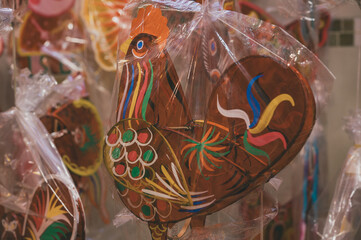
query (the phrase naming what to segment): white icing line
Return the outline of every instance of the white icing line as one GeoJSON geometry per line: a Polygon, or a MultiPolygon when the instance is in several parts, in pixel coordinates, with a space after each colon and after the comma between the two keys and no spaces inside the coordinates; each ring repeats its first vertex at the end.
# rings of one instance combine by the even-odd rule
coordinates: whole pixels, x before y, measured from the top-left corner
{"type": "Polygon", "coordinates": [[[190,192],[190,194],[191,196],[196,195],[200,195],[208,192],[209,191],[205,191],[201,192],[190,192]]]}
{"type": "Polygon", "coordinates": [[[183,189],[184,193],[188,193],[187,192],[183,187],[180,181],[178,176],[176,167],[172,161],[171,165],[173,174],[178,184],[178,185],[181,189],[182,191],[183,189]]]}
{"type": "Polygon", "coordinates": [[[250,122],[249,118],[246,112],[240,109],[233,109],[229,110],[223,109],[219,102],[218,95],[217,96],[217,108],[220,113],[221,114],[226,117],[229,118],[238,118],[243,119],[246,123],[247,129],[249,128],[250,122]]]}
{"type": "Polygon", "coordinates": [[[156,176],[158,179],[165,187],[178,196],[183,199],[186,199],[182,196],[177,192],[162,179],[158,174],[157,172],[156,175],[156,176]]]}
{"type": "Polygon", "coordinates": [[[203,205],[188,206],[181,206],[181,208],[189,210],[195,210],[207,207],[212,204],[217,200],[215,198],[214,200],[208,203],[202,204],[203,205]]]}
{"type": "Polygon", "coordinates": [[[169,196],[168,195],[157,192],[147,189],[142,189],[142,193],[143,192],[150,195],[158,197],[167,199],[176,200],[176,198],[169,196]]]}
{"type": "Polygon", "coordinates": [[[210,196],[201,197],[197,198],[192,198],[192,201],[195,202],[207,199],[214,197],[214,195],[210,195],[210,196]]]}

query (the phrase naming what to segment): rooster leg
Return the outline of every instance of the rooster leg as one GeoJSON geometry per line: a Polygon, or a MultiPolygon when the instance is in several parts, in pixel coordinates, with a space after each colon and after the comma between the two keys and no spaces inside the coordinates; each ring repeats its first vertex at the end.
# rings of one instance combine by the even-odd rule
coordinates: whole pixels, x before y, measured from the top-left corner
{"type": "Polygon", "coordinates": [[[167,237],[168,223],[148,223],[148,226],[151,232],[152,240],[167,240],[167,237]]]}
{"type": "Polygon", "coordinates": [[[205,226],[206,216],[207,215],[197,215],[192,217],[190,225],[192,229],[201,228],[205,226]]]}

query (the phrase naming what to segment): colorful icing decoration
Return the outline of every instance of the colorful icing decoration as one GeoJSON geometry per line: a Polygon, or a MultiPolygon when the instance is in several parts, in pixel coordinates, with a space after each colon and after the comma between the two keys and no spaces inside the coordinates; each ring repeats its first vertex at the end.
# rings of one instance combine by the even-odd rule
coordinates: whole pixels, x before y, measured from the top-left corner
{"type": "Polygon", "coordinates": [[[33,199],[30,205],[28,214],[25,217],[24,227],[25,233],[22,239],[30,240],[53,239],[67,240],[68,239],[85,239],[85,228],[83,210],[80,201],[75,201],[72,194],[64,183],[57,179],[48,179],[47,182],[43,182],[34,192],[33,199]]]}
{"type": "MultiPolygon", "coordinates": [[[[70,74],[70,70],[55,57],[56,53],[65,54],[81,52],[85,48],[84,41],[85,37],[82,24],[72,10],[76,0],[31,0],[29,3],[29,10],[25,15],[19,29],[19,35],[16,40],[17,62],[20,68],[29,68],[32,73],[35,74],[41,71],[45,72],[49,72],[56,75],[66,75],[70,74]]],[[[9,40],[12,44],[12,39],[9,40]]]]}
{"type": "Polygon", "coordinates": [[[1,219],[0,234],[0,239],[9,239],[40,240],[44,239],[73,240],[85,240],[85,225],[83,207],[79,199],[77,201],[65,183],[56,176],[52,176],[41,182],[34,192],[26,214],[19,213],[9,209],[0,206],[0,215],[1,219]]]}
{"type": "Polygon", "coordinates": [[[97,33],[96,37],[92,38],[92,45],[97,63],[98,63],[101,68],[107,71],[116,71],[117,46],[119,33],[122,31],[121,24],[126,24],[124,18],[121,14],[124,6],[130,0],[85,0],[82,4],[82,12],[81,10],[82,17],[90,33],[97,33]]]}
{"type": "Polygon", "coordinates": [[[103,176],[99,168],[102,161],[101,153],[101,141],[103,134],[101,119],[94,105],[85,99],[82,99],[67,103],[55,109],[50,109],[46,115],[40,118],[53,139],[56,146],[65,164],[68,168],[79,193],[83,193],[81,198],[87,197],[95,208],[99,210],[103,222],[107,224],[110,222],[109,215],[105,206],[107,187],[103,176]]]}
{"type": "Polygon", "coordinates": [[[21,239],[22,230],[22,226],[24,219],[23,215],[9,210],[0,205],[0,217],[1,221],[0,226],[0,239],[21,239]]]}
{"type": "Polygon", "coordinates": [[[101,153],[102,126],[100,117],[94,105],[84,99],[80,99],[75,101],[67,103],[55,109],[51,109],[45,116],[41,117],[41,120],[51,135],[58,150],[65,164],[73,174],[83,176],[89,176],[94,174],[98,169],[102,161],[101,153]]]}
{"type": "MultiPolygon", "coordinates": [[[[129,38],[121,47],[126,60],[121,73],[118,99],[116,112],[117,122],[110,130],[105,138],[103,153],[104,160],[109,172],[113,177],[123,203],[139,218],[148,222],[153,239],[166,239],[168,224],[192,217],[191,226],[195,228],[204,224],[206,216],[219,210],[235,202],[277,173],[292,160],[301,149],[312,129],[315,117],[315,104],[311,89],[304,77],[295,69],[279,60],[265,56],[251,56],[232,62],[213,83],[209,78],[204,82],[211,85],[206,104],[200,106],[189,100],[185,93],[167,49],[170,34],[167,19],[160,9],[152,5],[140,6],[136,17],[133,21],[129,38]],[[196,112],[201,112],[201,118],[197,118],[196,112]],[[293,125],[287,124],[292,119],[293,125]],[[196,106],[201,108],[195,111],[196,106]]],[[[210,51],[197,53],[212,55],[220,38],[214,38],[215,44],[210,43],[210,51]]],[[[198,95],[206,94],[199,89],[198,95]]],[[[197,56],[193,59],[204,59],[197,56]]]]}

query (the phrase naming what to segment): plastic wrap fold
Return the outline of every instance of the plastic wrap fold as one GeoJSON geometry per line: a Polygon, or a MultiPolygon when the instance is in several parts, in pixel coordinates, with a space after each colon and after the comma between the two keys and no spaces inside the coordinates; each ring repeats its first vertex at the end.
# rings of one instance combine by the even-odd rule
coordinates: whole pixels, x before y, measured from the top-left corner
{"type": "Polygon", "coordinates": [[[360,226],[360,219],[361,215],[360,208],[361,194],[360,196],[361,180],[361,150],[360,146],[361,142],[361,113],[359,109],[355,113],[347,117],[345,128],[346,130],[354,141],[354,146],[351,147],[349,151],[340,175],[338,178],[334,194],[331,203],[327,218],[322,233],[321,232],[322,239],[331,239],[335,240],[348,239],[354,239],[360,226]]]}
{"type": "MultiPolygon", "coordinates": [[[[37,102],[44,95],[38,87],[39,93],[24,101],[21,97],[29,96],[27,92],[17,92],[17,107],[0,114],[0,153],[2,161],[0,163],[0,186],[1,190],[0,201],[0,216],[2,220],[1,237],[5,239],[17,238],[40,239],[54,238],[61,239],[85,239],[85,231],[84,212],[79,195],[63,162],[50,136],[42,123],[33,111],[31,101],[37,102]]],[[[46,86],[52,85],[54,80],[45,76],[39,81],[46,86]]]]}
{"type": "MultiPolygon", "coordinates": [[[[322,104],[312,90],[321,89],[328,94],[334,77],[312,52],[279,27],[233,11],[225,11],[221,2],[208,0],[201,5],[193,1],[132,1],[121,10],[133,19],[130,28],[120,36],[117,67],[117,80],[114,84],[112,102],[112,126],[104,140],[103,157],[109,173],[113,178],[120,197],[127,208],[140,219],[147,222],[153,239],[164,238],[176,222],[185,221],[183,230],[190,226],[193,233],[207,225],[208,216],[231,205],[260,187],[289,163],[301,149],[311,132],[318,111],[322,104]]],[[[261,215],[252,210],[247,213],[255,219],[261,215]]],[[[242,206],[241,209],[256,209],[258,205],[242,206]]],[[[231,236],[231,231],[226,231],[224,237],[231,236]]]]}

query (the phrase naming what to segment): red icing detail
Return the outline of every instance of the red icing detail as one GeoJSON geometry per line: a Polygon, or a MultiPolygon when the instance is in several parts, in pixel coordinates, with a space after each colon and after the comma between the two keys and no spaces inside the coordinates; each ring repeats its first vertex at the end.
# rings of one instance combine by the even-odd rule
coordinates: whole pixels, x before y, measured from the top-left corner
{"type": "Polygon", "coordinates": [[[4,48],[4,41],[2,37],[0,35],[0,57],[2,55],[4,48]]]}
{"type": "Polygon", "coordinates": [[[132,152],[128,153],[128,159],[132,162],[136,161],[136,160],[138,156],[137,152],[135,151],[130,151],[132,152]]]}
{"type": "Polygon", "coordinates": [[[143,144],[146,143],[146,142],[148,138],[148,133],[140,133],[138,136],[138,141],[143,144]]]}
{"type": "Polygon", "coordinates": [[[284,149],[287,149],[287,144],[285,139],[283,135],[279,132],[271,132],[259,136],[257,137],[253,137],[249,132],[248,137],[248,142],[256,146],[263,146],[272,142],[278,139],[280,139],[282,142],[284,149]]]}
{"type": "Polygon", "coordinates": [[[162,211],[166,211],[167,207],[167,203],[166,202],[161,200],[157,200],[157,208],[158,210],[164,212],[162,211]]]}
{"type": "Polygon", "coordinates": [[[40,0],[30,0],[31,4],[35,4],[36,5],[40,3],[40,0]]]}
{"type": "Polygon", "coordinates": [[[140,199],[140,198],[139,194],[133,191],[129,191],[129,194],[128,195],[130,200],[134,205],[134,203],[138,203],[140,199]]]}
{"type": "Polygon", "coordinates": [[[115,144],[118,139],[118,136],[114,133],[112,133],[108,138],[108,142],[111,144],[115,144]]]}
{"type": "Polygon", "coordinates": [[[115,171],[116,173],[120,175],[124,174],[125,170],[125,166],[121,164],[120,164],[116,166],[115,171]]]}

